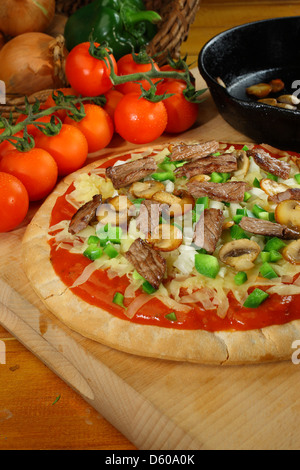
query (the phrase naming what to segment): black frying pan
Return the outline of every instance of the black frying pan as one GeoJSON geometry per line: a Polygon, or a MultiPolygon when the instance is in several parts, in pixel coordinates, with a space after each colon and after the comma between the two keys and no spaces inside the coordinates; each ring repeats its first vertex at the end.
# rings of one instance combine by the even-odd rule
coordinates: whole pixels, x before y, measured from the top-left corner
{"type": "Polygon", "coordinates": [[[285,150],[292,150],[300,152],[300,105],[297,111],[287,110],[259,103],[247,95],[246,88],[254,84],[262,82],[268,82],[274,79],[283,79],[286,88],[279,94],[296,94],[300,99],[300,17],[287,17],[266,20],[239,26],[224,32],[214,38],[207,43],[199,54],[199,69],[202,76],[205,80],[220,113],[229,124],[258,143],[266,143],[285,150]],[[226,85],[225,89],[217,81],[219,76],[226,85]]]}

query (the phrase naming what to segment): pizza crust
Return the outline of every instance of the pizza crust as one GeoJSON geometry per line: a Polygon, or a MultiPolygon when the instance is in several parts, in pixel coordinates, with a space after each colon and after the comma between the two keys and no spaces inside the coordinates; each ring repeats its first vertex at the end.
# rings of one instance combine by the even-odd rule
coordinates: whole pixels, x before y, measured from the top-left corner
{"type": "MultiPolygon", "coordinates": [[[[95,162],[66,177],[57,187],[40,208],[26,230],[22,244],[22,256],[24,270],[33,289],[52,313],[64,324],[73,330],[88,338],[112,348],[131,354],[176,361],[185,361],[210,365],[235,365],[272,362],[291,359],[293,352],[293,342],[300,339],[300,321],[294,321],[283,325],[248,331],[225,331],[213,333],[202,330],[186,331],[147,325],[141,325],[120,319],[97,307],[90,305],[72,293],[55,273],[50,260],[50,246],[47,240],[47,235],[51,213],[58,197],[64,194],[71,183],[82,173],[86,173],[98,166],[100,162],[95,162]]],[[[152,147],[157,150],[164,149],[167,145],[152,147]]],[[[148,149],[138,149],[142,152],[148,149]]]]}

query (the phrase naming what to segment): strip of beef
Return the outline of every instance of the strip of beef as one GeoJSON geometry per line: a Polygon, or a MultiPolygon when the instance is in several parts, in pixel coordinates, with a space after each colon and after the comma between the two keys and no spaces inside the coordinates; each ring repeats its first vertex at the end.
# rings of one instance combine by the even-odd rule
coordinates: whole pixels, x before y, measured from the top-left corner
{"type": "Polygon", "coordinates": [[[96,219],[96,213],[98,208],[102,202],[102,196],[99,194],[94,196],[92,200],[83,205],[73,216],[71,220],[69,225],[68,232],[74,235],[78,233],[85,228],[96,219]]]}
{"type": "Polygon", "coordinates": [[[201,159],[194,160],[185,164],[181,167],[174,171],[179,178],[184,176],[188,178],[201,174],[208,175],[212,174],[213,172],[224,173],[231,173],[237,170],[237,157],[233,154],[226,154],[218,156],[209,156],[205,158],[201,159]]]}
{"type": "Polygon", "coordinates": [[[140,275],[146,279],[155,289],[158,289],[161,283],[165,273],[166,269],[166,260],[156,251],[149,246],[145,241],[138,237],[131,246],[129,250],[125,254],[126,257],[140,275]]]}
{"type": "Polygon", "coordinates": [[[260,235],[281,238],[279,239],[291,240],[300,239],[300,234],[298,231],[288,228],[287,226],[272,222],[254,218],[244,217],[239,224],[242,229],[248,232],[256,235],[260,235]]]}
{"type": "Polygon", "coordinates": [[[120,165],[106,168],[106,176],[111,179],[112,182],[115,189],[119,189],[128,186],[133,183],[141,180],[147,176],[153,174],[157,169],[157,164],[152,156],[140,159],[120,165]]]}
{"type": "Polygon", "coordinates": [[[217,152],[219,148],[219,143],[215,141],[209,141],[204,143],[190,144],[181,143],[173,147],[172,148],[170,158],[171,161],[181,161],[195,159],[203,158],[217,152]]]}
{"type": "Polygon", "coordinates": [[[295,200],[300,201],[300,189],[296,188],[291,188],[285,191],[269,197],[269,200],[277,204],[286,200],[295,200]]]}
{"type": "Polygon", "coordinates": [[[245,193],[248,188],[248,184],[244,182],[211,183],[212,182],[200,182],[195,181],[187,183],[187,187],[188,191],[194,198],[206,197],[206,196],[213,200],[223,202],[243,202],[245,193]]]}
{"type": "Polygon", "coordinates": [[[258,166],[265,171],[272,174],[282,178],[283,179],[288,179],[290,175],[291,168],[290,164],[282,160],[273,157],[269,154],[263,150],[259,149],[248,150],[247,153],[248,157],[252,157],[258,166]]]}
{"type": "Polygon", "coordinates": [[[212,254],[216,249],[217,244],[222,234],[224,219],[223,211],[216,209],[206,209],[202,214],[199,220],[196,225],[195,230],[194,242],[196,246],[200,248],[204,248],[208,253],[212,254]]]}

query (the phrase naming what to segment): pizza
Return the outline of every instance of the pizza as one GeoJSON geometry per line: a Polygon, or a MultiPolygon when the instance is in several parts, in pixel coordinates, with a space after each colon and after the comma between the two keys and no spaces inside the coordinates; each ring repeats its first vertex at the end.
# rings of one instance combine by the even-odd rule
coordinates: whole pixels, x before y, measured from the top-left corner
{"type": "Polygon", "coordinates": [[[266,145],[228,143],[215,141],[184,141],[139,149],[91,164],[64,179],[38,210],[26,231],[22,244],[24,269],[33,288],[51,312],[69,328],[88,338],[112,348],[131,354],[168,360],[220,365],[249,364],[291,359],[293,342],[300,339],[300,182],[298,154],[278,150],[266,145]]]}

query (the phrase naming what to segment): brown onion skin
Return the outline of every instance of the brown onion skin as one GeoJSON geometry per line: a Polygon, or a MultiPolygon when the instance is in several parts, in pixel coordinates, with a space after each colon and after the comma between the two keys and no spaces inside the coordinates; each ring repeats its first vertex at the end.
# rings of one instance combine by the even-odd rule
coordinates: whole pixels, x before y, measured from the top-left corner
{"type": "Polygon", "coordinates": [[[1,0],[0,5],[0,29],[6,36],[14,37],[27,32],[44,32],[53,20],[55,13],[55,0],[1,0]],[[38,3],[41,7],[37,6],[38,3]]]}
{"type": "Polygon", "coordinates": [[[53,60],[49,51],[49,45],[54,39],[50,36],[43,33],[27,33],[17,36],[6,43],[0,51],[0,80],[4,81],[6,85],[6,92],[11,93],[25,95],[30,95],[33,93],[47,89],[50,89],[62,86],[54,76],[54,69],[53,60]]]}

